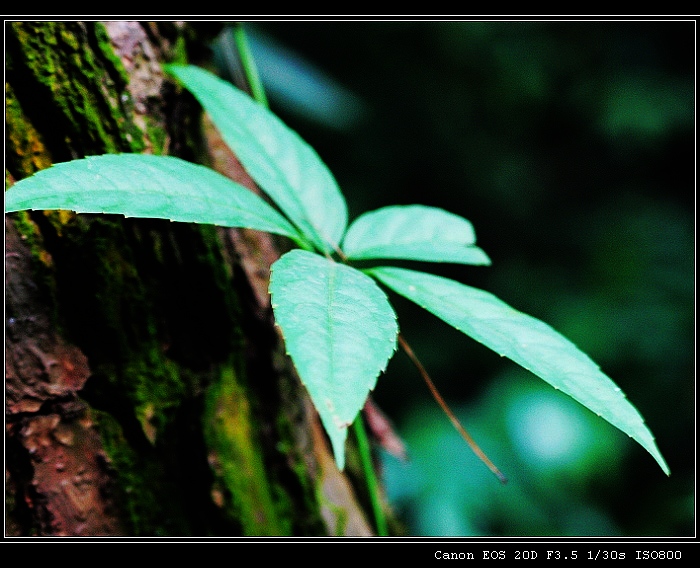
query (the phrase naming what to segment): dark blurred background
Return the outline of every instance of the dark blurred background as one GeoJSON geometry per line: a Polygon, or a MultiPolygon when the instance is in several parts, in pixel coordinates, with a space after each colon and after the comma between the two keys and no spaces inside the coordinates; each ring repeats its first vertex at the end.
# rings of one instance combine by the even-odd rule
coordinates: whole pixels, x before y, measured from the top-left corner
{"type": "MultiPolygon", "coordinates": [[[[626,436],[539,379],[393,294],[402,330],[441,391],[485,451],[511,480],[503,487],[461,440],[404,354],[398,352],[374,392],[375,400],[394,422],[411,455],[407,463],[382,454],[383,475],[391,502],[411,535],[471,535],[690,536],[694,530],[695,403],[694,378],[694,33],[693,21],[566,22],[419,22],[260,22],[245,25],[273,110],[316,149],[335,175],[348,200],[351,221],[362,212],[387,205],[417,203],[445,208],[470,220],[493,266],[479,267],[414,263],[411,267],[441,274],[489,291],[520,310],[544,320],[587,352],[622,389],[644,417],[673,473],[668,479],[649,455],[626,436]]],[[[224,35],[216,43],[215,52],[221,73],[236,74],[230,39],[224,35]]]]}

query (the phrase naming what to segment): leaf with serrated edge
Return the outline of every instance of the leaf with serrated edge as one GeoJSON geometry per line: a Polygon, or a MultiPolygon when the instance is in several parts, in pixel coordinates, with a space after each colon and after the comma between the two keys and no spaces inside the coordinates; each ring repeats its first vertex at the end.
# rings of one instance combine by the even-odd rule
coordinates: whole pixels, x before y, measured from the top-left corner
{"type": "Polygon", "coordinates": [[[173,157],[129,154],[109,154],[56,164],[16,183],[5,194],[5,211],[61,209],[85,213],[105,213],[120,214],[130,217],[169,219],[173,221],[192,222],[254,229],[283,235],[300,242],[301,237],[288,221],[261,198],[246,188],[208,168],[173,157]]]}
{"type": "Polygon", "coordinates": [[[195,96],[214,122],[226,143],[233,151],[251,176],[297,227],[324,253],[333,253],[338,246],[347,225],[347,204],[332,174],[313,149],[272,113],[235,87],[204,70],[194,66],[168,65],[165,70],[175,77],[195,96]]]}
{"type": "Polygon", "coordinates": [[[358,270],[338,263],[314,253],[297,249],[286,253],[272,265],[270,288],[275,319],[282,331],[287,349],[301,379],[308,391],[331,441],[338,469],[343,469],[345,458],[344,447],[348,427],[352,424],[396,348],[398,328],[395,314],[384,293],[373,280],[358,270]]]}
{"type": "Polygon", "coordinates": [[[542,321],[516,310],[488,292],[445,278],[421,272],[396,268],[382,267],[365,271],[396,292],[413,301],[449,324],[500,354],[509,358],[540,377],[557,389],[567,394],[636,440],[652,455],[666,474],[671,473],[641,415],[609,377],[602,372],[594,362],[571,342],[542,321]]]}
{"type": "Polygon", "coordinates": [[[389,206],[363,214],[351,224],[343,241],[343,252],[351,260],[376,259],[400,259],[435,262],[446,262],[479,265],[489,265],[490,260],[483,250],[475,246],[475,235],[472,225],[468,220],[439,208],[419,205],[389,206]]]}

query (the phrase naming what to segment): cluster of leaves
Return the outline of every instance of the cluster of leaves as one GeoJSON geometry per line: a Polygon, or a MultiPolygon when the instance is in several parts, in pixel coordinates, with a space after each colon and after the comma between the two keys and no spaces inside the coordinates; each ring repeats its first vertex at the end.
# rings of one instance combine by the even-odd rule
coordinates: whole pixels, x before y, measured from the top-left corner
{"type": "Polygon", "coordinates": [[[253,179],[265,191],[277,208],[238,184],[209,169],[173,157],[126,154],[95,156],[56,165],[16,184],[6,192],[6,212],[28,209],[69,209],[77,212],[107,213],[248,228],[283,235],[299,245],[273,263],[270,290],[275,318],[283,334],[287,349],[329,435],[338,467],[344,468],[347,429],[354,421],[397,346],[398,329],[395,312],[377,281],[500,354],[515,361],[610,422],[640,443],[668,474],[669,470],[642,418],[611,379],[577,347],[546,324],[512,308],[488,292],[424,272],[388,266],[358,269],[350,265],[355,261],[406,260],[488,265],[489,257],[475,245],[474,229],[468,220],[438,208],[417,205],[385,207],[362,215],[348,226],[347,204],[331,173],[312,148],[271,113],[236,88],[196,66],[169,65],[165,70],[194,94],[253,179]]]}

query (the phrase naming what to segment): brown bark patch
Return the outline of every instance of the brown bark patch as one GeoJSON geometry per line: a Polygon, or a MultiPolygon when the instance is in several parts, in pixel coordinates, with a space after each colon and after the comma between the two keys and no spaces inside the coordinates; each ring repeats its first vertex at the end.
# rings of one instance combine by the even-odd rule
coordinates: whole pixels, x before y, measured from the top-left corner
{"type": "Polygon", "coordinates": [[[44,535],[75,536],[117,535],[122,533],[110,493],[111,482],[108,472],[109,466],[102,449],[101,441],[86,406],[77,396],[90,375],[87,358],[78,348],[68,343],[55,332],[46,298],[47,292],[37,279],[32,267],[33,259],[30,247],[20,235],[10,217],[6,217],[6,410],[8,443],[22,456],[7,467],[6,477],[13,478],[19,499],[15,499],[15,507],[27,507],[37,524],[33,529],[44,535]],[[29,465],[30,475],[13,474],[12,468],[24,468],[19,462],[29,465]]]}
{"type": "Polygon", "coordinates": [[[100,439],[94,428],[89,412],[78,403],[72,410],[78,412],[73,417],[63,417],[58,414],[39,415],[24,419],[18,435],[20,442],[29,454],[34,473],[31,483],[31,488],[27,488],[25,499],[29,507],[42,509],[37,517],[41,519],[40,533],[58,536],[98,536],[123,534],[110,493],[111,481],[107,472],[107,462],[102,451],[100,439]]]}
{"type": "Polygon", "coordinates": [[[90,374],[87,358],[77,347],[68,344],[55,334],[51,321],[49,308],[42,300],[42,290],[34,275],[30,248],[21,238],[12,221],[6,216],[6,302],[7,310],[6,333],[6,413],[10,415],[25,412],[37,412],[43,403],[50,399],[74,395],[83,387],[90,374]]]}

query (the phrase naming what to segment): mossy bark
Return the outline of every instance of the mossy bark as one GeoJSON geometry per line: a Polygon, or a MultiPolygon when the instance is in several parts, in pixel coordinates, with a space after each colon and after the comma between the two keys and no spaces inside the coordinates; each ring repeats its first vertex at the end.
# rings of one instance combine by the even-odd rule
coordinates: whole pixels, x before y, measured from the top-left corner
{"type": "MultiPolygon", "coordinates": [[[[368,518],[349,479],[335,468],[324,434],[275,332],[266,288],[270,265],[278,255],[277,245],[268,234],[105,215],[77,215],[66,212],[25,212],[6,215],[7,535],[370,535],[368,518]]],[[[87,155],[117,152],[168,153],[204,162],[255,190],[255,186],[186,93],[180,93],[162,74],[159,63],[185,57],[196,59],[216,28],[173,23],[8,22],[6,29],[6,184],[53,164],[87,155]]]]}

